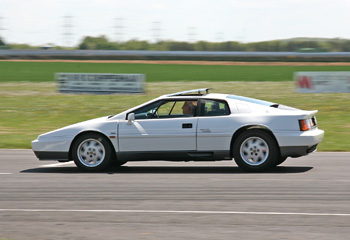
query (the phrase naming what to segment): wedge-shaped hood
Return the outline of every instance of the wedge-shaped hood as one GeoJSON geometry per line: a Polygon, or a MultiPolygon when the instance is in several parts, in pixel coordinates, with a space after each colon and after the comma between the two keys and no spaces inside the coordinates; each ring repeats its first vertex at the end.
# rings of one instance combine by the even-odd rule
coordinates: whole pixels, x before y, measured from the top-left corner
{"type": "Polygon", "coordinates": [[[84,130],[89,129],[93,130],[94,129],[101,129],[102,125],[109,119],[106,117],[102,117],[94,119],[93,119],[81,122],[74,124],[58,129],[45,133],[40,135],[39,138],[50,137],[63,137],[74,136],[78,133],[84,130]]]}

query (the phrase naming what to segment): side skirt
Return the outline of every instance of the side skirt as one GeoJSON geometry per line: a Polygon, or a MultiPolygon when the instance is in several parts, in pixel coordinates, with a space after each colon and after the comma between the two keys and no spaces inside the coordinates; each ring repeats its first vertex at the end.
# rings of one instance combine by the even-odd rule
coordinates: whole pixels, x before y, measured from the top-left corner
{"type": "Polygon", "coordinates": [[[212,161],[227,160],[231,160],[230,151],[219,151],[205,152],[189,151],[191,152],[185,151],[177,151],[171,152],[168,151],[164,152],[116,152],[118,162],[119,161],[140,161],[155,160],[178,161],[212,161]]]}

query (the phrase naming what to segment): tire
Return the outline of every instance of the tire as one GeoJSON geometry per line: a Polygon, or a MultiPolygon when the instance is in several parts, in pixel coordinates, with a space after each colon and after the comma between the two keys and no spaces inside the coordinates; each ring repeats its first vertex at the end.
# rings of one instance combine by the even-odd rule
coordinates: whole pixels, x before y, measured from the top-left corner
{"type": "Polygon", "coordinates": [[[253,129],[245,132],[238,136],[234,143],[232,150],[234,159],[238,166],[243,170],[249,172],[262,172],[276,166],[276,163],[279,157],[279,153],[278,146],[275,140],[266,132],[262,130],[257,129],[253,129]]]}
{"type": "Polygon", "coordinates": [[[128,162],[126,161],[115,161],[112,163],[112,167],[118,167],[122,166],[128,162]]]}
{"type": "Polygon", "coordinates": [[[285,162],[288,157],[279,157],[281,158],[277,160],[276,165],[277,166],[281,165],[284,161],[285,162]]]}
{"type": "Polygon", "coordinates": [[[81,136],[76,139],[73,144],[72,149],[72,153],[73,159],[75,163],[78,168],[84,171],[93,172],[101,171],[107,169],[112,163],[114,154],[113,153],[113,148],[110,144],[107,138],[97,133],[90,133],[81,136]]]}

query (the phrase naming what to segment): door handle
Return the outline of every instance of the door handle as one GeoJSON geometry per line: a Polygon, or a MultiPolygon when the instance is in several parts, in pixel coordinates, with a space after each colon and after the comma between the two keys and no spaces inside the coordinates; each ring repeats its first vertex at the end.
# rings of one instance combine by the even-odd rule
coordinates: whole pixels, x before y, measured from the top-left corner
{"type": "Polygon", "coordinates": [[[192,123],[183,123],[182,126],[182,128],[192,128],[192,123]]]}

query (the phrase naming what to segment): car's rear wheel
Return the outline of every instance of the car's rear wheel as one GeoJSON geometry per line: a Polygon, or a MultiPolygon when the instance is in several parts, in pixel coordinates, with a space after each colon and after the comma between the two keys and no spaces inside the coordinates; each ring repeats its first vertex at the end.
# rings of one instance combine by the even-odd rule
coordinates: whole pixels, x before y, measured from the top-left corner
{"type": "Polygon", "coordinates": [[[122,166],[128,162],[126,161],[114,161],[111,166],[114,167],[118,167],[122,166]]]}
{"type": "Polygon", "coordinates": [[[97,133],[91,133],[80,136],[76,139],[73,144],[72,149],[72,153],[73,159],[78,168],[85,171],[92,171],[90,172],[100,171],[104,170],[111,165],[113,158],[113,153],[111,145],[105,137],[97,133]]]}
{"type": "Polygon", "coordinates": [[[288,157],[279,157],[281,158],[276,161],[276,166],[278,166],[285,162],[286,161],[288,157]]]}
{"type": "Polygon", "coordinates": [[[278,146],[274,139],[266,132],[262,130],[257,129],[253,129],[245,132],[238,136],[234,143],[233,148],[233,156],[235,161],[239,167],[245,171],[252,172],[258,172],[265,171],[275,166],[279,155],[278,146]]]}

